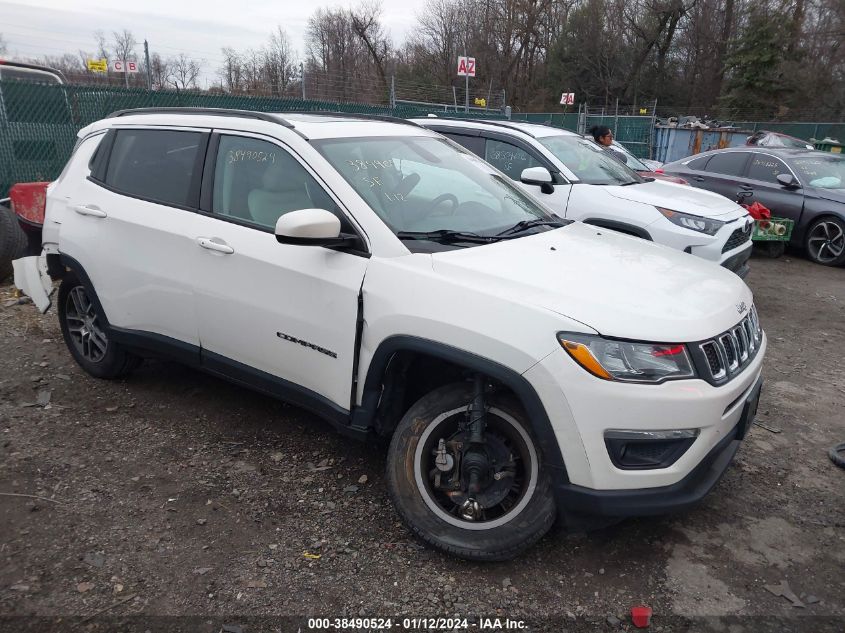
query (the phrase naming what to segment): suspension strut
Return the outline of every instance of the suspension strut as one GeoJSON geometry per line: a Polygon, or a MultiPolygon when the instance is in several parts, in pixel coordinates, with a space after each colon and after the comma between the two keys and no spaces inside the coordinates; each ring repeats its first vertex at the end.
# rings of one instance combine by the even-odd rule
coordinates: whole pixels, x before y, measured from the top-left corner
{"type": "Polygon", "coordinates": [[[474,390],[473,399],[468,410],[469,446],[463,457],[464,469],[469,478],[468,492],[470,497],[469,501],[475,504],[474,497],[481,490],[482,478],[489,469],[489,461],[487,456],[485,435],[486,427],[486,404],[484,379],[481,374],[474,374],[474,390]]]}

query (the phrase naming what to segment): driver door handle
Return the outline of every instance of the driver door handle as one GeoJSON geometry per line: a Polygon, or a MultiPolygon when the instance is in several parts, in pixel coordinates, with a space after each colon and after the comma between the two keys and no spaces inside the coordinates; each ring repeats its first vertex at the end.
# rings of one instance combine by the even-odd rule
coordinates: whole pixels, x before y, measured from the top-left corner
{"type": "Polygon", "coordinates": [[[93,205],[78,205],[73,207],[73,209],[77,214],[99,218],[104,218],[108,217],[106,212],[93,205]]]}
{"type": "Polygon", "coordinates": [[[701,176],[696,176],[694,179],[695,181],[700,182],[704,182],[705,180],[705,178],[701,176]]]}
{"type": "Polygon", "coordinates": [[[213,251],[225,254],[232,254],[235,252],[233,248],[224,242],[220,241],[216,241],[212,238],[202,237],[198,237],[196,240],[198,245],[203,248],[213,251]]]}

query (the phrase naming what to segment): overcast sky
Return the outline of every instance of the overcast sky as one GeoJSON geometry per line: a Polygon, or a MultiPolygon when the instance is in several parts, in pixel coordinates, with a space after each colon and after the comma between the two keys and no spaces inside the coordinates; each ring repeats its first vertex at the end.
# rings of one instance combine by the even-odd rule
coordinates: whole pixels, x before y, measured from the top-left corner
{"type": "MultiPolygon", "coordinates": [[[[278,24],[287,32],[299,56],[304,54],[304,36],[308,18],[318,6],[350,6],[357,3],[332,1],[310,2],[283,0],[146,0],[142,3],[111,0],[29,0],[26,4],[0,1],[0,32],[9,49],[7,55],[36,58],[45,55],[76,54],[80,49],[95,52],[94,30],[103,30],[109,38],[113,30],[130,29],[141,44],[145,38],[149,41],[151,54],[157,51],[163,58],[183,52],[192,57],[205,60],[204,74],[205,80],[212,80],[222,60],[221,47],[228,46],[241,50],[261,47],[278,24]]],[[[417,8],[423,4],[422,0],[382,0],[383,20],[395,43],[401,43],[414,21],[417,8]]],[[[142,55],[142,43],[137,52],[142,55]]]]}

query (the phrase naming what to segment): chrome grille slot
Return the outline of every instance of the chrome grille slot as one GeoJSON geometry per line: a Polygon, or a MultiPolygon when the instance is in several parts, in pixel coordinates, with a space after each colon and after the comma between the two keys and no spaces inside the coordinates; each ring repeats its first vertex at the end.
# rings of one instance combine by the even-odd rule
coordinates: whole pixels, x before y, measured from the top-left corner
{"type": "Polygon", "coordinates": [[[751,310],[736,326],[714,338],[703,342],[699,344],[701,368],[709,371],[710,377],[714,382],[721,382],[729,379],[740,372],[756,355],[759,350],[762,339],[762,332],[755,307],[752,306],[751,310]]]}
{"type": "Polygon", "coordinates": [[[740,326],[737,326],[733,331],[734,338],[738,345],[739,357],[740,363],[745,362],[748,358],[748,342],[746,337],[745,330],[741,322],[740,326]]]}

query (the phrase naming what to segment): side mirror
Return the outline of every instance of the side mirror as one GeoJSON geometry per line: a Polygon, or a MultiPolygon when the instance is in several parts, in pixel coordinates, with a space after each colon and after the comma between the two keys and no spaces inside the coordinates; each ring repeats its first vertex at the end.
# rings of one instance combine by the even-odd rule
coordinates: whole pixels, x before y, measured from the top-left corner
{"type": "Polygon", "coordinates": [[[531,167],[523,170],[520,179],[523,184],[540,186],[542,193],[549,194],[554,192],[553,178],[549,170],[543,167],[531,167]]]}
{"type": "Polygon", "coordinates": [[[311,208],[293,211],[283,214],[278,218],[275,229],[276,238],[279,243],[297,245],[326,246],[339,246],[351,244],[355,238],[341,233],[341,223],[337,216],[327,210],[311,208]]]}
{"type": "Polygon", "coordinates": [[[794,189],[800,186],[792,174],[785,173],[781,173],[776,176],[777,181],[784,187],[794,189]]]}

